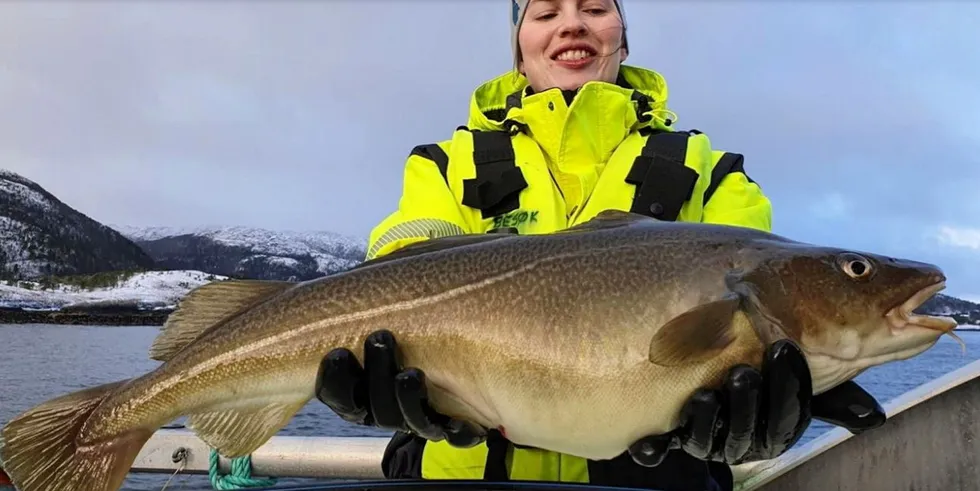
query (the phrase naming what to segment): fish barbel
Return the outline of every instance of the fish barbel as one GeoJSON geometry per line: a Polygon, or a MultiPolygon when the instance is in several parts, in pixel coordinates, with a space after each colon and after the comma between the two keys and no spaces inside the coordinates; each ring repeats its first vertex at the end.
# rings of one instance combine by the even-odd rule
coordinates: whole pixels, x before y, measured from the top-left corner
{"type": "Polygon", "coordinates": [[[945,275],[934,265],[849,250],[812,245],[741,227],[660,221],[624,212],[609,211],[584,224],[550,235],[472,235],[429,240],[344,272],[302,283],[242,280],[214,281],[187,294],[150,348],[152,357],[164,363],[144,375],[75,392],[43,403],[14,418],[3,428],[0,458],[19,491],[117,491],[142,446],[159,427],[185,415],[190,429],[225,457],[249,455],[285,425],[313,396],[319,362],[329,350],[345,346],[361,358],[364,340],[373,330],[388,329],[398,341],[404,364],[425,371],[431,406],[441,413],[487,428],[501,428],[512,442],[593,459],[614,459],[642,436],[666,433],[677,427],[683,403],[700,387],[719,387],[728,370],[737,363],[760,367],[766,345],[789,337],[804,350],[812,373],[814,393],[821,393],[873,366],[918,355],[955,327],[952,319],[913,314],[913,310],[944,287],[945,275]]]}

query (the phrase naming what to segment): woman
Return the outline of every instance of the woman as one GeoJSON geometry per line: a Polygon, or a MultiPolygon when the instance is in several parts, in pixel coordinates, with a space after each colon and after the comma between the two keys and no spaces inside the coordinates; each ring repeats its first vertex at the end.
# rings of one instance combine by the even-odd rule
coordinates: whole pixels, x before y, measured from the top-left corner
{"type": "MultiPolygon", "coordinates": [[[[468,233],[548,233],[582,223],[605,209],[631,210],[666,220],[701,221],[770,230],[771,204],[758,185],[746,176],[740,155],[712,149],[706,136],[695,131],[671,131],[665,80],[655,72],[622,64],[629,54],[620,0],[513,0],[512,44],[517,69],[479,86],[472,96],[468,125],[457,129],[449,141],[415,147],[407,161],[400,207],[371,233],[368,260],[431,237],[468,233]]],[[[780,455],[800,437],[813,416],[859,431],[883,424],[885,415],[872,396],[850,382],[811,401],[809,372],[801,352],[789,342],[771,346],[763,372],[741,367],[733,370],[723,390],[703,390],[690,400],[684,425],[673,434],[645,437],[616,460],[596,462],[530,448],[510,448],[501,435],[435,414],[425,402],[424,374],[417,370],[402,371],[396,364],[396,343],[389,331],[373,334],[365,344],[364,367],[344,348],[326,355],[318,378],[317,397],[349,422],[398,430],[385,454],[383,465],[388,478],[440,478],[572,481],[673,490],[733,489],[732,476],[727,464],[780,455]]]]}

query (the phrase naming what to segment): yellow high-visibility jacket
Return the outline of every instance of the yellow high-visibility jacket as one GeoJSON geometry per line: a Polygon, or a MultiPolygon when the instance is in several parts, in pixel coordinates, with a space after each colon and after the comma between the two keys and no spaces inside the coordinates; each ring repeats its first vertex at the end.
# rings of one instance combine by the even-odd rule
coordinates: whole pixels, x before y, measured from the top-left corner
{"type": "MultiPolygon", "coordinates": [[[[712,148],[707,136],[697,131],[671,131],[665,79],[654,71],[623,65],[617,83],[589,82],[576,91],[548,90],[535,94],[517,72],[509,72],[479,86],[472,95],[468,123],[455,131],[450,139],[413,148],[405,166],[403,191],[397,208],[370,233],[367,259],[383,256],[407,245],[430,238],[505,228],[524,234],[549,233],[585,222],[606,209],[630,210],[666,220],[719,223],[771,231],[771,204],[758,185],[746,176],[741,155],[712,148]]],[[[482,479],[489,451],[485,444],[462,450],[441,442],[415,441],[413,455],[394,467],[414,469],[394,477],[482,479]]],[[[579,458],[533,449],[511,447],[506,455],[510,479],[591,482],[590,474],[621,475],[579,458]]],[[[385,458],[388,464],[396,454],[405,437],[396,437],[385,458]]],[[[687,462],[675,465],[692,466],[705,475],[708,464],[687,462]]],[[[654,486],[640,478],[632,478],[634,485],[654,486]]]]}

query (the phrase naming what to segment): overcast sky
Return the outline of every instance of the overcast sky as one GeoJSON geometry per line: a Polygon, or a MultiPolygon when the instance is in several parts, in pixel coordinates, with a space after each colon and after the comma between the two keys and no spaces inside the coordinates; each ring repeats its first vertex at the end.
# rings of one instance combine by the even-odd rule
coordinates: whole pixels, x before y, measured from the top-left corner
{"type": "MultiPolygon", "coordinates": [[[[33,179],[73,207],[104,223],[134,225],[247,225],[281,229],[324,229],[362,236],[397,205],[405,156],[414,145],[445,139],[465,120],[471,89],[510,67],[507,0],[343,0],[261,1],[29,2],[0,3],[0,165],[33,179]]],[[[775,204],[775,231],[795,238],[935,261],[947,269],[951,294],[980,300],[980,69],[980,5],[967,2],[771,2],[626,0],[632,63],[662,72],[670,84],[670,106],[679,116],[678,127],[704,130],[717,147],[745,154],[748,173],[762,185],[775,204]]]]}

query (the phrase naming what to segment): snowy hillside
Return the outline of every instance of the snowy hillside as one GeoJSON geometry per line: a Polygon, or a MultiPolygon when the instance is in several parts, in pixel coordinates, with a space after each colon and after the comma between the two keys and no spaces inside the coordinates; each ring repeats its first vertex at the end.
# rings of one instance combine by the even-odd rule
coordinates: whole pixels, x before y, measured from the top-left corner
{"type": "Polygon", "coordinates": [[[924,312],[934,315],[950,316],[957,320],[961,325],[973,325],[980,324],[980,304],[943,294],[939,294],[924,303],[917,311],[924,312]]]}
{"type": "Polygon", "coordinates": [[[152,259],[134,243],[115,231],[99,223],[62,202],[35,182],[17,174],[0,169],[0,278],[34,279],[47,275],[88,274],[108,270],[149,269],[154,266],[152,259]]]}
{"type": "Polygon", "coordinates": [[[138,244],[162,267],[169,269],[194,269],[222,275],[260,279],[291,280],[306,280],[346,270],[362,261],[366,250],[366,241],[327,231],[300,232],[271,230],[248,227],[202,227],[190,228],[113,226],[118,231],[138,244]]]}
{"type": "Polygon", "coordinates": [[[197,271],[152,271],[133,274],[124,278],[117,285],[92,288],[69,285],[46,286],[39,282],[19,281],[0,281],[0,308],[13,308],[47,310],[52,310],[70,307],[89,307],[104,306],[108,304],[142,308],[173,308],[179,300],[192,289],[215,280],[221,280],[226,278],[197,271]]]}

